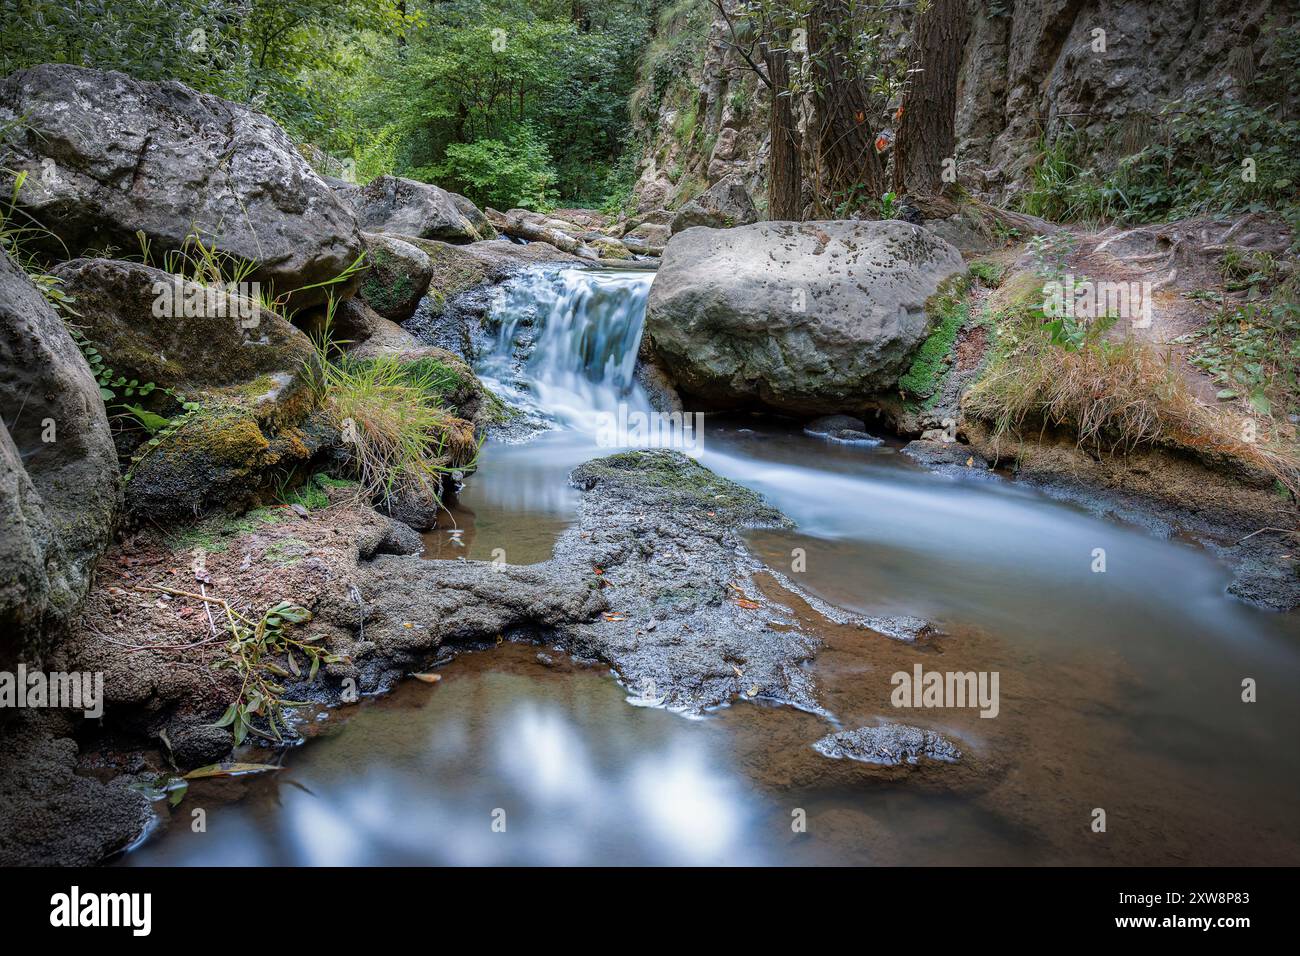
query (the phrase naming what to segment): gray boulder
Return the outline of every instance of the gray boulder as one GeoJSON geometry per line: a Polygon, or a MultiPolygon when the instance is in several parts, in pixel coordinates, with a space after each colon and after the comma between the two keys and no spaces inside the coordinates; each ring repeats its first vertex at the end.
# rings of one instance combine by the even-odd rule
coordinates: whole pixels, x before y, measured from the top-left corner
{"type": "Polygon", "coordinates": [[[728,175],[716,183],[705,192],[683,206],[672,219],[671,228],[672,235],[692,226],[706,226],[712,228],[727,228],[751,224],[759,220],[758,212],[746,188],[736,175],[728,175]]]}
{"type": "Polygon", "coordinates": [[[434,185],[394,176],[379,176],[357,191],[355,186],[338,190],[340,195],[348,197],[354,205],[362,228],[371,232],[463,243],[492,237],[482,235],[473,222],[486,219],[469,201],[434,185]],[[461,209],[472,209],[469,216],[461,209]]]}
{"type": "Polygon", "coordinates": [[[0,669],[17,659],[33,660],[43,651],[46,639],[76,608],[84,596],[93,566],[108,544],[121,501],[118,463],[99,389],[83,357],[57,314],[12,260],[0,250],[0,407],[6,412],[0,426],[0,669]]]}
{"type": "Polygon", "coordinates": [[[280,315],[238,296],[183,280],[142,264],[117,260],[79,259],[55,267],[65,292],[75,297],[87,338],[117,375],[158,386],[146,399],[118,395],[124,402],[141,402],[147,411],[173,417],[171,424],[147,444],[131,447],[128,433],[120,436],[122,453],[134,453],[126,489],[126,507],[131,514],[157,521],[193,516],[211,508],[251,503],[275,475],[302,464],[338,439],[318,412],[310,374],[317,355],[309,337],[280,315]],[[195,402],[199,408],[182,414],[177,398],[195,402]]]}
{"type": "Polygon", "coordinates": [[[784,412],[815,415],[863,410],[872,396],[892,388],[933,325],[926,303],[948,277],[965,271],[961,254],[946,242],[904,221],[832,221],[799,223],[768,222],[728,229],[691,228],[675,235],[669,243],[648,299],[646,330],[655,354],[683,392],[711,405],[757,405],[784,412]]]}
{"type": "Polygon", "coordinates": [[[398,322],[408,319],[414,312],[420,300],[428,290],[434,271],[430,258],[425,252],[408,242],[396,237],[365,233],[368,269],[358,292],[359,296],[381,317],[398,322]]]}
{"type": "MultiPolygon", "coordinates": [[[[50,251],[61,258],[112,245],[132,252],[140,247],[137,230],[146,234],[155,256],[182,247],[195,229],[219,250],[258,265],[251,277],[281,294],[337,277],[355,261],[363,249],[355,218],[298,152],[284,131],[266,116],[217,97],[196,92],[177,82],[143,82],[122,74],[66,65],[44,65],[14,73],[0,83],[0,128],[13,124],[0,149],[0,167],[28,174],[16,204],[59,238],[50,251]]],[[[293,295],[295,308],[324,302],[325,291],[317,288],[293,295]]]]}

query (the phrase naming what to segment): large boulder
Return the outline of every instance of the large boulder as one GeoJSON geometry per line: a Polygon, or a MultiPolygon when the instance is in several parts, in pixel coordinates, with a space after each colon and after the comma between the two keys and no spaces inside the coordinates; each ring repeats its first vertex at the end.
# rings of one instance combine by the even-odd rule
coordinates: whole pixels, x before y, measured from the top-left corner
{"type": "Polygon", "coordinates": [[[379,315],[392,321],[401,322],[410,317],[427,291],[434,271],[429,255],[414,245],[397,237],[365,232],[368,269],[357,294],[379,315]]]}
{"type": "Polygon", "coordinates": [[[17,659],[31,660],[40,655],[46,639],[75,609],[84,596],[93,566],[110,540],[121,498],[118,463],[103,403],[88,365],[57,314],[11,259],[0,250],[0,407],[5,411],[0,427],[0,670],[17,659]]]}
{"type": "Polygon", "coordinates": [[[135,262],[107,259],[79,259],[57,265],[52,273],[61,280],[61,289],[75,300],[83,332],[118,374],[192,397],[225,389],[242,389],[257,381],[276,394],[300,378],[316,352],[309,338],[277,312],[232,290],[211,287],[135,262]]]}
{"type": "Polygon", "coordinates": [[[769,222],[728,229],[690,228],[672,237],[649,295],[646,328],[654,352],[684,393],[713,406],[756,405],[794,414],[827,414],[864,409],[872,395],[892,388],[932,326],[927,301],[950,276],[965,271],[961,255],[952,246],[918,227],[899,221],[836,221],[799,223],[769,222]]]}
{"type": "Polygon", "coordinates": [[[466,199],[434,185],[403,178],[385,175],[376,178],[360,189],[353,186],[341,187],[335,191],[353,204],[362,228],[371,232],[463,243],[492,237],[493,233],[483,234],[474,222],[486,223],[486,216],[466,199]]]}
{"type": "Polygon", "coordinates": [[[16,203],[61,240],[50,251],[62,258],[93,248],[140,249],[137,232],[143,232],[155,256],[184,247],[194,231],[216,249],[257,265],[250,278],[271,287],[276,296],[302,289],[291,298],[295,308],[324,302],[325,289],[304,287],[340,276],[363,251],[355,217],[301,156],[281,128],[265,116],[212,95],[198,93],[177,82],[143,82],[121,74],[65,65],[44,65],[14,73],[0,83],[0,129],[9,128],[8,138],[0,146],[0,167],[29,174],[16,203]]]}
{"type": "Polygon", "coordinates": [[[144,408],[172,419],[153,443],[120,449],[134,458],[126,486],[126,506],[133,515],[158,520],[191,516],[212,508],[251,503],[277,470],[306,461],[338,439],[316,412],[310,373],[317,353],[310,339],[278,313],[223,289],[206,287],[141,264],[117,260],[79,259],[55,267],[64,291],[75,299],[85,336],[116,376],[156,385],[144,408]],[[182,412],[181,401],[199,406],[182,412]]]}
{"type": "Polygon", "coordinates": [[[670,229],[673,234],[694,226],[705,226],[713,228],[726,228],[751,224],[759,220],[758,212],[747,189],[737,176],[729,174],[702,194],[684,205],[673,218],[670,229]]]}

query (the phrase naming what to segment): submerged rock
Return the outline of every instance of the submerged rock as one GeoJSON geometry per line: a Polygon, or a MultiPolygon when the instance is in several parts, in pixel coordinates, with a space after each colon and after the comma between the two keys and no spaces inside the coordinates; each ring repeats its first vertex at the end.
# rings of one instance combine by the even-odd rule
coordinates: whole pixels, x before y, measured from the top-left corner
{"type": "Polygon", "coordinates": [[[964,474],[989,476],[990,464],[981,454],[969,446],[949,437],[946,441],[922,439],[909,442],[902,450],[902,454],[933,470],[948,474],[964,474]]]}
{"type": "Polygon", "coordinates": [[[77,607],[85,593],[93,566],[109,543],[121,502],[118,462],[98,386],[86,362],[58,315],[17,265],[0,250],[0,406],[5,412],[0,424],[0,610],[0,669],[17,659],[38,659],[50,637],[77,607]]]}
{"type": "Polygon", "coordinates": [[[907,725],[888,723],[875,727],[866,727],[827,735],[812,744],[816,751],[832,759],[849,759],[887,767],[919,764],[923,759],[953,764],[962,758],[962,753],[953,743],[935,732],[907,725]]]}
{"type": "Polygon", "coordinates": [[[814,654],[818,642],[747,582],[764,567],[744,550],[742,531],[753,526],[789,526],[790,522],[756,495],[672,451],[625,452],[588,463],[573,471],[572,482],[583,491],[577,525],[563,534],[550,561],[524,567],[475,561],[430,561],[380,556],[364,567],[360,588],[371,597],[365,632],[370,651],[354,655],[364,687],[380,686],[448,641],[481,639],[523,628],[546,634],[548,642],[580,657],[601,659],[614,668],[635,697],[694,714],[736,698],[765,698],[817,710],[810,677],[800,666],[814,654]]]}
{"type": "Polygon", "coordinates": [[[326,289],[303,287],[336,278],[353,264],[363,249],[355,217],[300,154],[283,130],[270,119],[243,106],[189,88],[178,82],[143,82],[118,73],[52,63],[16,72],[0,83],[0,127],[12,124],[16,130],[0,148],[0,167],[28,174],[16,204],[54,235],[49,251],[60,258],[111,245],[134,252],[142,247],[136,231],[144,232],[154,257],[181,248],[196,229],[206,245],[257,266],[249,278],[273,287],[277,295],[304,288],[292,298],[295,308],[324,302],[326,289]]]}
{"type": "Polygon", "coordinates": [[[932,320],[926,305],[945,279],[965,269],[960,253],[946,242],[907,222],[768,222],[729,229],[692,228],[675,235],[668,246],[648,300],[646,329],[654,350],[682,391],[707,404],[759,406],[795,414],[837,413],[863,409],[873,394],[891,389],[931,330],[932,320]]]}
{"type": "Polygon", "coordinates": [[[867,432],[865,423],[860,419],[845,415],[833,415],[817,418],[805,425],[804,431],[808,434],[833,441],[856,444],[873,445],[881,444],[882,440],[873,436],[867,432]]]}

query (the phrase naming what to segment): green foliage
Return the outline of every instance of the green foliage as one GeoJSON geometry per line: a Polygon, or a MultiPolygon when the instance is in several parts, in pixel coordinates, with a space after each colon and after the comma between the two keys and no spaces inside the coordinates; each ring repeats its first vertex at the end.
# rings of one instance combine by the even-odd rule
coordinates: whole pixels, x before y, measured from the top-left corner
{"type": "Polygon", "coordinates": [[[226,602],[220,602],[230,639],[225,648],[229,657],[213,666],[233,669],[242,681],[237,698],[213,726],[231,728],[237,745],[242,744],[250,732],[269,740],[282,741],[281,729],[288,729],[284,708],[303,706],[301,702],[284,700],[282,680],[303,678],[303,667],[307,669],[306,681],[314,681],[322,664],[342,662],[344,658],[326,651],[319,644],[324,635],[292,636],[291,626],[305,624],[313,616],[307,608],[282,600],[271,607],[256,621],[236,611],[226,602]],[[270,734],[258,727],[259,722],[268,727],[270,734]]]}
{"type": "Polygon", "coordinates": [[[332,129],[335,111],[330,104],[332,85],[321,76],[337,76],[352,64],[359,35],[366,30],[394,31],[403,20],[394,0],[101,0],[71,3],[60,0],[28,0],[5,6],[5,29],[0,35],[0,73],[44,62],[71,63],[118,70],[145,80],[177,79],[196,89],[250,105],[271,115],[299,138],[322,138],[332,129]]]}
{"type": "Polygon", "coordinates": [[[997,288],[1001,285],[1006,273],[1006,267],[998,263],[985,260],[978,260],[971,263],[969,267],[969,274],[987,288],[997,288]]]}
{"type": "Polygon", "coordinates": [[[432,170],[432,178],[447,188],[462,192],[477,203],[503,209],[522,207],[539,210],[552,208],[556,197],[556,175],[547,146],[531,124],[522,124],[507,132],[505,140],[484,139],[469,143],[453,143],[446,148],[444,161],[432,170]]]}
{"type": "Polygon", "coordinates": [[[1192,346],[1191,363],[1211,375],[1218,387],[1220,400],[1245,399],[1259,416],[1269,416],[1300,413],[1300,288],[1300,278],[1288,276],[1270,256],[1243,254],[1231,249],[1225,257],[1225,278],[1228,288],[1243,287],[1248,294],[1246,302],[1234,302],[1217,293],[1194,294],[1218,303],[1214,317],[1204,327],[1177,338],[1177,343],[1192,346]]]}
{"type": "Polygon", "coordinates": [[[891,191],[882,194],[880,198],[878,206],[879,219],[884,220],[897,219],[901,211],[901,206],[898,195],[891,191]]]}

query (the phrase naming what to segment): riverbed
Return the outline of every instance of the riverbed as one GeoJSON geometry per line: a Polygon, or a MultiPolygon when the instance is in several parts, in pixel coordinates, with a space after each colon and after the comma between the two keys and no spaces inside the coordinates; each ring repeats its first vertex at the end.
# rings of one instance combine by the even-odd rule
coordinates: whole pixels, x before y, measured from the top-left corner
{"type": "MultiPolygon", "coordinates": [[[[1230,571],[1197,545],[1100,518],[993,474],[932,474],[900,453],[898,443],[844,444],[805,434],[797,423],[754,417],[709,417],[701,434],[700,463],[759,492],[797,522],[795,531],[752,531],[750,549],[815,600],[810,605],[772,576],[758,582],[824,641],[811,669],[823,715],[746,700],[693,719],[640,704],[603,666],[569,659],[543,642],[462,649],[433,684],[409,680],[390,693],[309,721],[309,743],[277,754],[250,752],[249,758],[283,763],[276,774],[196,783],[144,843],[121,859],[126,864],[995,863],[1300,863],[1300,752],[1292,741],[1300,707],[1290,690],[1300,678],[1298,619],[1257,611],[1226,596],[1230,571]],[[941,768],[886,782],[811,750],[825,733],[893,720],[936,730],[959,742],[980,773],[945,775],[941,768]],[[891,703],[891,675],[920,663],[927,669],[998,672],[1001,706],[992,720],[971,709],[905,709],[891,703]],[[813,606],[819,600],[857,615],[924,617],[943,633],[913,644],[829,620],[813,606]],[[1241,700],[1245,678],[1259,682],[1256,703],[1241,700]],[[193,810],[205,809],[206,831],[193,832],[193,810]]],[[[587,424],[590,411],[649,407],[632,376],[649,274],[571,271],[561,282],[535,277],[507,289],[499,306],[500,341],[477,364],[486,381],[552,425],[525,442],[488,441],[478,468],[425,543],[425,558],[541,562],[574,516],[578,494],[566,481],[573,466],[610,451],[587,424]]]]}

